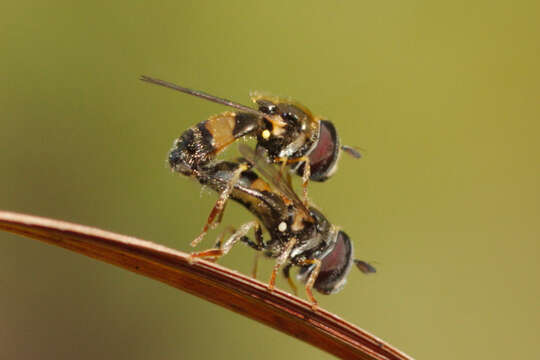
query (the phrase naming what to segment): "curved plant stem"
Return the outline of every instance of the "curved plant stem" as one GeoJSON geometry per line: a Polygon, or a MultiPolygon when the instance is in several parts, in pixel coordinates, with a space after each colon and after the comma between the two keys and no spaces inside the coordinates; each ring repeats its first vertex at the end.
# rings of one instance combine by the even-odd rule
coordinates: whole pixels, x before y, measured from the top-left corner
{"type": "Polygon", "coordinates": [[[363,330],[322,309],[312,310],[310,303],[277,289],[270,292],[265,284],[214,263],[200,260],[190,264],[189,255],[151,242],[98,229],[66,222],[10,212],[0,211],[0,229],[62,247],[154,279],[190,293],[258,321],[313,345],[339,357],[349,359],[410,359],[407,355],[363,330]]]}

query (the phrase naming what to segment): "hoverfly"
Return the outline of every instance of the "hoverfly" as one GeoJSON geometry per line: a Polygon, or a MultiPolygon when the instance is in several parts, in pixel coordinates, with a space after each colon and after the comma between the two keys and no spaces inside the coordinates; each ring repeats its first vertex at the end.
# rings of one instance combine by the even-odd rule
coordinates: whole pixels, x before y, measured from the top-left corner
{"type": "Polygon", "coordinates": [[[297,278],[304,283],[308,299],[315,308],[317,303],[312,293],[312,287],[324,295],[339,292],[345,284],[347,276],[353,263],[363,272],[367,274],[375,272],[375,268],[366,262],[359,260],[353,260],[353,247],[348,235],[329,222],[320,211],[313,207],[306,207],[287,182],[282,180],[276,168],[267,162],[267,157],[261,154],[261,148],[256,152],[244,145],[238,145],[243,158],[239,162],[221,161],[206,165],[197,172],[197,178],[200,183],[209,187],[222,194],[228,191],[230,198],[246,207],[257,219],[242,225],[222,244],[221,237],[215,248],[200,252],[191,253],[192,258],[206,258],[215,259],[228,253],[233,246],[240,241],[268,257],[276,259],[269,283],[270,291],[274,288],[277,272],[281,268],[291,287],[297,290],[290,276],[290,270],[292,266],[300,267],[297,278]],[[271,238],[265,241],[262,233],[261,223],[271,238]],[[273,185],[273,188],[255,172],[251,168],[256,170],[273,185]],[[246,236],[254,228],[255,241],[246,236]],[[229,187],[233,181],[235,186],[229,187]]]}
{"type": "MultiPolygon", "coordinates": [[[[332,122],[313,115],[306,107],[291,100],[257,94],[252,95],[252,101],[257,105],[258,109],[253,108],[195,90],[186,88],[172,83],[142,75],[141,80],[195,96],[233,108],[239,111],[228,111],[212,116],[187,130],[175,140],[168,156],[169,167],[174,171],[190,177],[197,177],[200,172],[215,159],[218,154],[238,139],[245,137],[257,137],[257,148],[265,148],[269,162],[282,164],[282,170],[286,166],[303,178],[304,205],[308,205],[307,190],[308,180],[323,182],[336,171],[339,155],[342,150],[358,159],[362,155],[352,147],[341,145],[335,128],[332,122]]],[[[221,215],[226,203],[220,200],[227,197],[227,193],[223,193],[213,209],[201,233],[192,243],[193,247],[202,240],[217,215],[221,215]]],[[[223,191],[230,192],[232,187],[227,187],[223,191]]]]}

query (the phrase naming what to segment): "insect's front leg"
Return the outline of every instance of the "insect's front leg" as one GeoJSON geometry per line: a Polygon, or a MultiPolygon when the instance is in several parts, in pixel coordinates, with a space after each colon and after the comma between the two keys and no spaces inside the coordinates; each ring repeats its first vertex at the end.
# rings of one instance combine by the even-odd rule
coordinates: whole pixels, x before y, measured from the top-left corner
{"type": "Polygon", "coordinates": [[[309,205],[308,194],[307,189],[309,180],[311,176],[311,172],[310,161],[307,156],[303,156],[298,158],[278,158],[274,161],[281,162],[282,166],[282,172],[285,165],[294,164],[294,163],[303,162],[304,164],[302,178],[303,184],[302,182],[304,200],[304,204],[307,208],[309,205]]]}
{"type": "Polygon", "coordinates": [[[283,251],[278,257],[274,266],[268,286],[269,290],[272,292],[275,286],[276,275],[280,267],[287,261],[292,250],[297,241],[296,237],[292,237],[287,243],[284,250],[283,251]]]}
{"type": "Polygon", "coordinates": [[[315,266],[306,282],[305,287],[308,299],[312,304],[312,308],[315,310],[317,307],[317,302],[314,297],[312,291],[313,286],[318,276],[320,269],[321,265],[321,261],[318,259],[306,259],[298,264],[302,266],[307,265],[315,265],[315,266]]]}

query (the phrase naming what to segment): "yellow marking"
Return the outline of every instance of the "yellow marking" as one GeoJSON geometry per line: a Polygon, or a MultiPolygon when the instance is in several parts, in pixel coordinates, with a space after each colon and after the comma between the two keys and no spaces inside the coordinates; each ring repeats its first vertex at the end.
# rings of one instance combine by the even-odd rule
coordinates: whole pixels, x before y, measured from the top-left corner
{"type": "Polygon", "coordinates": [[[272,130],[272,134],[275,136],[279,136],[284,133],[285,133],[285,127],[287,124],[283,119],[281,116],[277,115],[272,115],[269,120],[272,124],[273,126],[272,130]]]}
{"type": "MultiPolygon", "coordinates": [[[[304,129],[304,137],[312,139],[318,132],[321,119],[319,116],[315,117],[308,108],[296,101],[290,98],[285,98],[264,94],[260,92],[253,92],[249,95],[255,104],[259,100],[263,100],[268,101],[276,105],[281,104],[289,104],[297,108],[305,114],[305,119],[301,119],[301,121],[306,123],[308,128],[304,129]]],[[[278,115],[274,115],[265,118],[273,124],[272,135],[277,137],[282,136],[285,132],[286,122],[278,115]]]]}
{"type": "Polygon", "coordinates": [[[264,130],[261,135],[262,135],[263,139],[267,139],[269,138],[271,134],[269,130],[264,130]]]}
{"type": "Polygon", "coordinates": [[[217,153],[219,152],[235,141],[235,139],[233,135],[233,131],[235,126],[235,112],[223,112],[223,113],[211,116],[205,123],[205,128],[209,131],[213,138],[213,145],[215,148],[217,153]]]}
{"type": "Polygon", "coordinates": [[[291,230],[295,232],[300,231],[304,229],[304,221],[306,221],[310,220],[310,216],[303,211],[296,211],[296,213],[294,217],[293,222],[291,225],[291,230]]]}
{"type": "Polygon", "coordinates": [[[238,199],[242,202],[251,206],[257,214],[259,216],[263,216],[261,215],[268,212],[268,205],[259,199],[254,197],[253,196],[240,191],[236,191],[238,192],[235,192],[235,199],[238,199]]]}

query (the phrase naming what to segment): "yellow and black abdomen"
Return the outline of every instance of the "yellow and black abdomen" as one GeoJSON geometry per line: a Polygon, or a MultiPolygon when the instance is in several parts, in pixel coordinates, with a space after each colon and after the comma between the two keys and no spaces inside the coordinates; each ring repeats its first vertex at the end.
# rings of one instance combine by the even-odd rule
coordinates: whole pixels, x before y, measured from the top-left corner
{"type": "Polygon", "coordinates": [[[229,145],[238,139],[245,136],[252,135],[260,129],[261,118],[253,114],[238,112],[225,112],[220,114],[212,116],[207,120],[201,122],[187,130],[177,139],[173,142],[173,147],[170,151],[168,157],[168,163],[172,170],[188,176],[192,176],[203,166],[209,163],[215,156],[229,145]]]}
{"type": "MultiPolygon", "coordinates": [[[[286,221],[289,213],[288,208],[283,199],[280,195],[272,191],[269,184],[259,177],[256,173],[251,170],[244,170],[240,175],[230,194],[230,198],[244,206],[247,209],[257,218],[270,233],[277,229],[280,222],[286,221]]],[[[241,162],[217,161],[204,166],[200,168],[196,176],[198,181],[203,185],[207,186],[219,193],[223,192],[240,166],[241,162]]]]}

